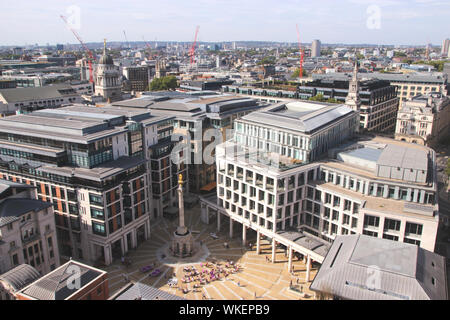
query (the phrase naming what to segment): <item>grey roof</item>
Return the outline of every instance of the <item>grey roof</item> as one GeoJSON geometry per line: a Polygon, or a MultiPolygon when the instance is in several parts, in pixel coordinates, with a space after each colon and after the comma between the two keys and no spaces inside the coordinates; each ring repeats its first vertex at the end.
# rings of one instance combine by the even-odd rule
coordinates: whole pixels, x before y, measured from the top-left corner
{"type": "Polygon", "coordinates": [[[97,278],[107,273],[105,272],[74,261],[70,261],[63,265],[21,290],[22,293],[38,300],[63,300],[74,294],[97,278]],[[69,288],[69,284],[73,284],[71,281],[67,281],[69,277],[73,276],[73,271],[72,267],[79,267],[80,277],[80,288],[69,288]]]}
{"type": "Polygon", "coordinates": [[[8,103],[12,103],[17,102],[33,100],[45,100],[65,97],[66,95],[73,96],[79,95],[70,87],[72,86],[61,84],[63,85],[55,85],[39,87],[22,88],[2,89],[1,88],[0,93],[8,103]],[[66,90],[71,92],[66,94],[60,90],[66,90]]]}
{"type": "Polygon", "coordinates": [[[314,252],[323,257],[325,257],[327,253],[330,248],[330,244],[323,240],[317,238],[311,235],[298,231],[278,231],[277,234],[288,240],[293,242],[297,244],[314,252]]]}
{"type": "Polygon", "coordinates": [[[388,144],[381,154],[376,165],[394,167],[398,167],[407,169],[428,170],[428,153],[424,150],[419,149],[415,148],[410,148],[397,145],[388,144]]]}
{"type": "Polygon", "coordinates": [[[360,148],[346,152],[344,152],[344,154],[358,158],[370,161],[377,162],[383,150],[378,149],[374,148],[366,147],[364,148],[360,148]]]}
{"type": "Polygon", "coordinates": [[[352,109],[344,105],[335,105],[319,103],[303,102],[295,102],[291,103],[279,103],[259,111],[252,112],[241,119],[248,121],[260,123],[266,125],[307,133],[311,133],[319,129],[336,121],[341,118],[355,112],[352,109]]]}
{"type": "Polygon", "coordinates": [[[0,179],[0,197],[5,192],[10,189],[17,188],[35,188],[35,186],[24,184],[2,179],[1,181],[0,179]]]}
{"type": "Polygon", "coordinates": [[[128,288],[123,292],[118,295],[114,300],[134,300],[139,297],[141,300],[187,300],[183,298],[166,292],[158,289],[154,287],[143,284],[139,282],[128,288]]]}
{"type": "MultiPolygon", "coordinates": [[[[358,73],[358,78],[362,80],[367,79],[373,79],[386,80],[392,82],[406,82],[431,83],[442,84],[446,82],[447,80],[443,73],[411,73],[405,74],[383,73],[358,73]]],[[[347,80],[352,78],[352,73],[334,73],[330,74],[313,74],[313,79],[328,79],[343,80],[347,80]]]]}
{"type": "Polygon", "coordinates": [[[20,290],[34,281],[40,278],[40,274],[35,268],[30,265],[26,264],[22,264],[18,266],[1,275],[0,276],[0,281],[3,281],[7,283],[16,291],[20,290]]]}
{"type": "Polygon", "coordinates": [[[327,292],[344,299],[365,300],[427,300],[448,299],[445,258],[415,245],[363,235],[350,235],[348,236],[337,236],[334,242],[310,287],[314,291],[327,292]]]}
{"type": "Polygon", "coordinates": [[[96,167],[88,169],[87,168],[69,167],[54,167],[50,166],[40,167],[39,170],[43,172],[46,172],[69,177],[73,176],[76,177],[96,181],[100,181],[111,176],[116,175],[124,171],[145,163],[146,160],[138,156],[131,157],[129,156],[123,156],[119,158],[102,164],[96,167]]]}
{"type": "Polygon", "coordinates": [[[24,214],[32,211],[36,212],[47,208],[52,206],[51,202],[46,202],[39,200],[34,199],[18,198],[9,198],[4,200],[0,204],[0,226],[2,226],[12,222],[18,220],[20,216],[24,214]]]}

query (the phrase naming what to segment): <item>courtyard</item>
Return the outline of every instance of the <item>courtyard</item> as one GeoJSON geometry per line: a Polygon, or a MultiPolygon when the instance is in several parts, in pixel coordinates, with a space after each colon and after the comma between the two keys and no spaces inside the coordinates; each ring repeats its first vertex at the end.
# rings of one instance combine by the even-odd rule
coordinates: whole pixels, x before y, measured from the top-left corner
{"type": "MultiPolygon", "coordinates": [[[[248,230],[247,245],[243,246],[241,235],[236,231],[232,239],[229,238],[229,221],[222,221],[221,231],[217,231],[217,225],[212,218],[209,225],[200,221],[200,208],[197,204],[194,208],[185,210],[185,220],[196,241],[202,244],[200,249],[191,257],[183,259],[174,258],[166,254],[172,235],[178,223],[178,219],[169,220],[164,218],[152,223],[151,228],[151,237],[137,248],[128,252],[125,259],[131,263],[127,266],[119,259],[103,269],[108,272],[110,296],[124,286],[128,281],[139,282],[191,300],[314,300],[314,293],[309,290],[310,283],[305,282],[306,272],[306,266],[304,262],[294,257],[293,272],[289,273],[287,267],[288,259],[283,248],[277,248],[275,264],[270,262],[271,252],[271,243],[266,239],[261,239],[261,254],[256,254],[256,244],[252,248],[248,245],[256,243],[256,232],[248,230]],[[220,268],[223,272],[219,274],[221,279],[210,281],[213,269],[218,276],[220,268]],[[182,282],[188,278],[195,281],[182,282]],[[201,276],[208,281],[201,281],[201,276]]],[[[314,278],[317,271],[317,266],[312,266],[310,280],[314,278]]]]}

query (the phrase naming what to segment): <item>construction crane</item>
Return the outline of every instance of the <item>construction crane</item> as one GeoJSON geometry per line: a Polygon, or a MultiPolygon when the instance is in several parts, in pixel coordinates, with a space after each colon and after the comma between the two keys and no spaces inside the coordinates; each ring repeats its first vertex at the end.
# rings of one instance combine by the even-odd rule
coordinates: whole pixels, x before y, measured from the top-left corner
{"type": "Polygon", "coordinates": [[[146,45],[148,50],[149,50],[149,52],[148,59],[150,60],[154,57],[151,54],[152,50],[151,46],[145,39],[143,35],[142,38],[146,45]]]}
{"type": "Polygon", "coordinates": [[[76,31],[72,28],[71,28],[69,23],[66,17],[62,15],[59,15],[66,24],[69,29],[74,35],[80,43],[88,55],[88,62],[90,75],[89,76],[89,81],[90,83],[94,83],[92,61],[95,61],[94,55],[92,53],[89,49],[84,43],[81,38],[76,31]]]}
{"type": "Polygon", "coordinates": [[[190,59],[190,66],[191,64],[191,67],[194,62],[195,48],[197,40],[198,33],[199,29],[199,25],[198,27],[197,25],[195,35],[194,42],[191,48],[190,49],[189,53],[190,59]]]}
{"type": "Polygon", "coordinates": [[[130,44],[127,38],[125,30],[123,30],[123,31],[125,38],[126,41],[128,46],[128,49],[131,49],[130,44]]]}
{"type": "Polygon", "coordinates": [[[304,56],[304,52],[301,47],[300,36],[299,27],[298,29],[298,24],[296,24],[297,34],[298,39],[298,43],[300,55],[300,61],[299,74],[299,78],[302,78],[303,76],[303,66],[304,56]]]}

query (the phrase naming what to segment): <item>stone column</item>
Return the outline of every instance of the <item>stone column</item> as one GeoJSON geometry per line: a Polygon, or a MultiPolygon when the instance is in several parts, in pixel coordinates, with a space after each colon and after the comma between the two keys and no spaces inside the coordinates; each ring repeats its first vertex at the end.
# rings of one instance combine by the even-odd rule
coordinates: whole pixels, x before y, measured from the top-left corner
{"type": "Polygon", "coordinates": [[[218,209],[217,212],[217,231],[220,231],[221,227],[221,222],[220,224],[221,220],[220,222],[221,215],[218,209]]]}
{"type": "Polygon", "coordinates": [[[257,250],[256,248],[257,254],[260,254],[261,249],[260,245],[261,247],[261,236],[259,231],[257,231],[257,250]]]}
{"type": "Polygon", "coordinates": [[[233,221],[231,217],[229,217],[230,221],[229,222],[229,236],[231,240],[233,237],[233,221]]]}
{"type": "Polygon", "coordinates": [[[310,279],[310,275],[311,263],[311,258],[309,254],[307,257],[307,264],[306,277],[305,281],[307,282],[311,281],[308,279],[310,279]]]}
{"type": "Polygon", "coordinates": [[[276,243],[275,239],[272,239],[272,263],[275,263],[276,255],[276,243]]]}
{"type": "Polygon", "coordinates": [[[110,265],[112,262],[112,254],[110,245],[106,245],[105,247],[104,245],[104,255],[105,265],[110,265]]]}
{"type": "Polygon", "coordinates": [[[289,247],[289,251],[288,266],[288,271],[291,272],[292,272],[293,262],[293,252],[292,247],[289,247]]]}
{"type": "Polygon", "coordinates": [[[246,246],[247,240],[246,236],[246,232],[247,226],[246,228],[245,224],[242,224],[242,245],[245,246],[246,246]]]}
{"type": "Polygon", "coordinates": [[[209,224],[209,206],[206,206],[206,224],[210,225],[209,224]]]}
{"type": "Polygon", "coordinates": [[[128,252],[129,250],[129,246],[127,238],[127,237],[126,233],[123,237],[123,241],[125,250],[125,252],[128,252]]]}

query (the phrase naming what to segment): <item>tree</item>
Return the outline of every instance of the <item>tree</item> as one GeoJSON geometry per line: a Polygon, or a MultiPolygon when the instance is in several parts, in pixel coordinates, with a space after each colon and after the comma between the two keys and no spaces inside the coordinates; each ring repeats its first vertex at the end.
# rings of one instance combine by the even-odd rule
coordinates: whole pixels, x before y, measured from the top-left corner
{"type": "MultiPolygon", "coordinates": [[[[298,67],[298,70],[297,68],[291,76],[291,79],[294,79],[299,78],[299,74],[300,70],[298,67]]],[[[306,77],[308,75],[306,71],[303,69],[302,71],[303,77],[306,77]]]]}
{"type": "Polygon", "coordinates": [[[151,83],[150,82],[149,90],[152,91],[161,91],[174,89],[178,87],[178,85],[177,80],[175,76],[167,76],[165,77],[157,78],[153,79],[151,83]]]}
{"type": "Polygon", "coordinates": [[[447,164],[446,170],[445,171],[448,177],[450,178],[450,159],[448,159],[447,164]]]}
{"type": "Polygon", "coordinates": [[[260,62],[259,60],[258,65],[271,65],[275,64],[275,57],[271,56],[266,56],[268,57],[264,57],[260,62]]]}

